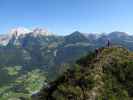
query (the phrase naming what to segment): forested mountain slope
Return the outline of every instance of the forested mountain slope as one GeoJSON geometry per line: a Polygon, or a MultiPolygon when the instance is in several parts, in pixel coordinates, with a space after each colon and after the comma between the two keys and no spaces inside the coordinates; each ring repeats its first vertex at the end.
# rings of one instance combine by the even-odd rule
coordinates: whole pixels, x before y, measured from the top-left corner
{"type": "Polygon", "coordinates": [[[104,48],[100,48],[97,53],[93,52],[77,61],[77,63],[73,68],[73,69],[67,71],[61,76],[56,80],[50,83],[41,90],[38,94],[34,95],[33,96],[33,100],[132,100],[133,98],[133,78],[132,74],[133,70],[133,52],[129,52],[126,48],[118,47],[114,46],[116,47],[104,48]]]}

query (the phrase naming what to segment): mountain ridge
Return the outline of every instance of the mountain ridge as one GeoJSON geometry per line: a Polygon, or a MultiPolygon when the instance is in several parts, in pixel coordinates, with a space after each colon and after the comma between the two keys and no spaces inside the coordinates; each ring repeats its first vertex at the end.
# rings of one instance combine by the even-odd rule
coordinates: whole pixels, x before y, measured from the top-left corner
{"type": "Polygon", "coordinates": [[[33,100],[63,100],[71,100],[69,99],[76,100],[97,100],[95,99],[101,100],[105,99],[114,100],[129,100],[133,98],[133,96],[132,92],[130,88],[133,88],[131,85],[133,81],[129,79],[131,78],[130,76],[132,72],[133,66],[133,54],[131,53],[126,49],[121,47],[115,46],[116,47],[106,48],[101,48],[99,54],[93,53],[90,54],[84,58],[82,58],[76,62],[80,65],[78,67],[76,64],[75,68],[66,72],[56,80],[52,82],[47,86],[42,89],[38,94],[34,95],[33,96],[33,100]],[[118,72],[121,71],[123,72],[118,72]]]}
{"type": "MultiPolygon", "coordinates": [[[[9,31],[8,34],[6,34],[0,35],[0,44],[4,46],[8,45],[9,41],[14,37],[14,39],[23,38],[27,36],[25,35],[29,35],[29,34],[34,37],[43,36],[57,36],[57,37],[61,35],[52,34],[54,33],[50,32],[47,32],[49,31],[43,28],[35,28],[31,30],[26,28],[20,27],[17,28],[14,28],[9,31]]],[[[80,35],[80,37],[82,36],[89,39],[93,39],[96,40],[104,36],[109,37],[113,37],[111,36],[115,37],[115,36],[120,38],[125,36],[126,37],[133,37],[133,36],[128,34],[129,33],[117,31],[115,31],[107,34],[103,33],[105,34],[101,33],[84,33],[77,31],[74,32],[68,35],[62,36],[63,37],[69,37],[73,36],[74,38],[74,34],[76,36],[80,35]]]]}

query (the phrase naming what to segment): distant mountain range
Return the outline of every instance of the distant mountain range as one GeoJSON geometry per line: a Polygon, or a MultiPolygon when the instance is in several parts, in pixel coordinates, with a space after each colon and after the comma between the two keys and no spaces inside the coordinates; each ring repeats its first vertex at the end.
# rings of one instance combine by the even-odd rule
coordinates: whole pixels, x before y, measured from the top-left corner
{"type": "Polygon", "coordinates": [[[66,36],[59,36],[47,31],[46,29],[38,28],[33,29],[32,31],[24,28],[15,28],[17,29],[12,29],[8,34],[2,35],[0,37],[0,65],[10,66],[14,66],[18,65],[23,66],[24,69],[29,70],[38,67],[36,68],[41,68],[51,73],[51,70],[55,72],[56,71],[58,72],[60,68],[58,67],[60,66],[64,66],[65,64],[72,63],[77,59],[82,56],[89,52],[94,50],[95,48],[102,47],[106,45],[107,40],[110,40],[111,44],[116,45],[120,45],[126,47],[130,50],[133,50],[133,36],[126,34],[128,33],[120,32],[113,32],[108,34],[88,33],[82,33],[78,31],[76,31],[66,36]]]}
{"type": "MultiPolygon", "coordinates": [[[[45,80],[50,81],[55,79],[69,68],[73,68],[72,64],[75,64],[75,61],[81,57],[93,51],[97,48],[106,46],[108,40],[110,40],[111,44],[114,45],[120,45],[127,48],[132,51],[133,49],[133,36],[126,34],[128,33],[120,32],[113,32],[108,34],[88,33],[84,33],[77,31],[74,32],[69,35],[63,36],[56,35],[50,32],[49,32],[45,29],[40,28],[36,28],[32,30],[30,30],[23,28],[15,28],[17,29],[13,29],[6,34],[0,35],[0,99],[4,100],[8,100],[10,98],[14,100],[20,98],[18,97],[26,97],[26,98],[31,96],[31,94],[38,92],[42,87],[44,83],[46,84],[45,80]]],[[[22,98],[19,100],[24,99],[22,98]]]]}

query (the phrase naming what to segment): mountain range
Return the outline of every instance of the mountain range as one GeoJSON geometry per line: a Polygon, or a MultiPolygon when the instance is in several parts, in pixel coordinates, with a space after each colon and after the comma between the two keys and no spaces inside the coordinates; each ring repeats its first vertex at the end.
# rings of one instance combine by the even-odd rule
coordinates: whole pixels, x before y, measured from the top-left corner
{"type": "Polygon", "coordinates": [[[8,100],[9,98],[13,100],[18,99],[23,100],[23,97],[30,97],[32,93],[33,94],[38,92],[41,88],[49,82],[54,80],[67,71],[65,70],[71,69],[73,68],[73,64],[75,64],[75,61],[81,57],[84,56],[89,53],[94,51],[96,48],[105,47],[106,47],[107,41],[109,40],[111,45],[120,45],[127,48],[131,51],[133,50],[133,36],[128,34],[124,32],[119,32],[117,31],[106,34],[92,33],[84,33],[77,31],[74,32],[68,35],[62,36],[57,35],[42,28],[36,28],[32,30],[27,29],[23,28],[15,28],[10,31],[6,34],[0,35],[0,99],[3,100],[8,100]]]}
{"type": "Polygon", "coordinates": [[[120,45],[126,47],[130,50],[133,50],[133,36],[128,34],[124,32],[117,32],[119,31],[108,33],[108,34],[88,33],[82,33],[78,31],[73,32],[69,35],[63,36],[56,35],[52,33],[47,31],[46,29],[40,28],[36,28],[32,30],[30,30],[23,28],[16,28],[8,32],[8,34],[2,35],[0,37],[0,65],[9,66],[23,66],[24,69],[29,70],[37,67],[45,70],[52,74],[53,74],[52,70],[53,71],[58,73],[59,69],[62,69],[58,66],[63,66],[66,64],[73,63],[75,60],[89,52],[94,50],[97,48],[105,46],[108,40],[110,40],[111,44],[120,45]]]}

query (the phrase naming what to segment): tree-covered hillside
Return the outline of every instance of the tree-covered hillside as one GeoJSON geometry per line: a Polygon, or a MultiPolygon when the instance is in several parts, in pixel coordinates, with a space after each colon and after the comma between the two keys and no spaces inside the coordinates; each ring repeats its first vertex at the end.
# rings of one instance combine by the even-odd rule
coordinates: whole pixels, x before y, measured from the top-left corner
{"type": "Polygon", "coordinates": [[[120,47],[111,47],[109,48],[102,48],[98,49],[98,52],[93,52],[77,61],[77,64],[72,67],[74,68],[69,70],[64,73],[64,74],[54,81],[48,84],[46,88],[45,86],[38,94],[34,95],[32,99],[35,100],[132,100],[133,98],[133,73],[132,75],[133,69],[133,53],[128,51],[127,49],[120,47]]]}

